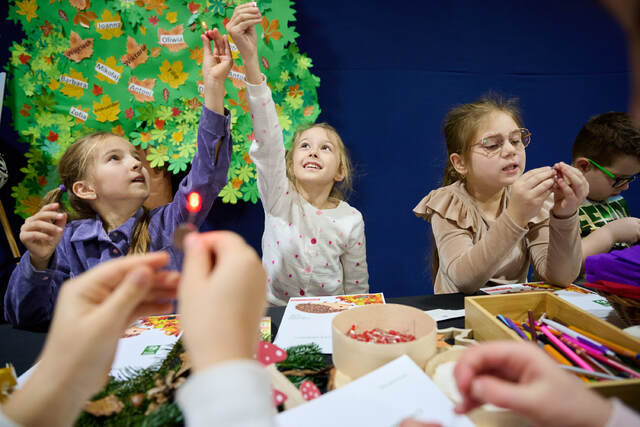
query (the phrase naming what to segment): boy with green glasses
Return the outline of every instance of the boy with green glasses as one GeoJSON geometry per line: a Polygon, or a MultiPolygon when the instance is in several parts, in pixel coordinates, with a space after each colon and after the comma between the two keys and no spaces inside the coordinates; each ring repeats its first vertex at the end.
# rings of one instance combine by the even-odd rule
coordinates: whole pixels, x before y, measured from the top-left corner
{"type": "Polygon", "coordinates": [[[608,252],[613,249],[623,249],[640,240],[640,218],[630,217],[627,203],[619,193],[628,189],[631,182],[635,180],[640,172],[640,129],[629,114],[616,112],[609,112],[592,117],[582,128],[577,136],[572,149],[573,166],[580,170],[588,181],[590,187],[588,197],[579,209],[580,224],[582,240],[583,260],[588,256],[608,252]]]}

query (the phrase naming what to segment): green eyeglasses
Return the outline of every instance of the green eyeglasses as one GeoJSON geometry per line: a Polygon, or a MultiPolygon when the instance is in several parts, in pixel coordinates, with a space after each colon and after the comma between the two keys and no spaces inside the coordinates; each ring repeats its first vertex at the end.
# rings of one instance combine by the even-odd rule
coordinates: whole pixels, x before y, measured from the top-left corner
{"type": "Polygon", "coordinates": [[[587,158],[587,160],[599,169],[609,177],[614,180],[612,187],[615,188],[619,188],[635,180],[638,176],[638,174],[628,177],[618,177],[608,170],[591,159],[587,158]]]}

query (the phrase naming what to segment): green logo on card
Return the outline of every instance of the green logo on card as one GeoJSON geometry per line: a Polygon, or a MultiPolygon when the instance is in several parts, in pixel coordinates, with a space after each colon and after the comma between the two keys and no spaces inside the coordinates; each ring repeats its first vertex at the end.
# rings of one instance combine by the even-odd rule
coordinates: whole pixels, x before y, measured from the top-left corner
{"type": "Polygon", "coordinates": [[[147,345],[141,354],[142,355],[153,355],[157,353],[160,348],[160,345],[149,345],[148,347],[147,345]]]}
{"type": "Polygon", "coordinates": [[[606,307],[610,307],[611,306],[609,302],[606,300],[594,300],[593,302],[601,305],[606,307]]]}

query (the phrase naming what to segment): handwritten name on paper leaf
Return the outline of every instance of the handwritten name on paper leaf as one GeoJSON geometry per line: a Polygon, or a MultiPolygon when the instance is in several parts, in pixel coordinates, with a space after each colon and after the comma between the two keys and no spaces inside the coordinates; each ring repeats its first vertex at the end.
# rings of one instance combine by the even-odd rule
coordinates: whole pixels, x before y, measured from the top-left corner
{"type": "Polygon", "coordinates": [[[70,35],[70,48],[65,51],[64,55],[71,60],[77,63],[83,60],[83,59],[91,57],[93,53],[93,38],[82,39],[77,32],[72,31],[70,35]]]}

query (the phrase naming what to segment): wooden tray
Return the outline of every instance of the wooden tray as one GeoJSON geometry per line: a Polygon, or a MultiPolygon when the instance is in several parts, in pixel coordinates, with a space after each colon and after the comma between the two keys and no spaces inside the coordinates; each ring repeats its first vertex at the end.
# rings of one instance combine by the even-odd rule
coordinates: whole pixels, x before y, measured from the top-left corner
{"type": "MultiPolygon", "coordinates": [[[[640,353],[640,340],[630,335],[613,325],[600,319],[548,292],[525,292],[527,293],[465,297],[465,327],[473,329],[474,339],[479,341],[502,340],[522,340],[517,334],[496,318],[496,314],[502,314],[514,320],[521,320],[526,319],[528,310],[532,310],[536,319],[544,313],[550,318],[555,318],[627,348],[640,353]]],[[[589,385],[593,390],[607,397],[617,397],[636,410],[640,410],[640,379],[627,379],[629,380],[593,382],[589,385]]]]}

